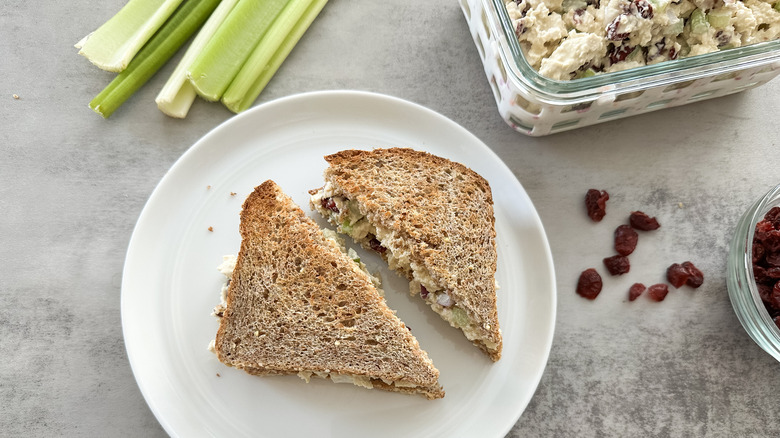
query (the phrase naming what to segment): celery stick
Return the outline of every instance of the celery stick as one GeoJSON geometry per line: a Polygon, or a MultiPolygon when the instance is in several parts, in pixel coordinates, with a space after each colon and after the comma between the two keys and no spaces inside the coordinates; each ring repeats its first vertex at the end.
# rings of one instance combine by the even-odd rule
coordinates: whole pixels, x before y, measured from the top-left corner
{"type": "Polygon", "coordinates": [[[258,77],[281,45],[285,38],[310,6],[313,0],[291,0],[283,10],[262,38],[229,86],[222,98],[222,103],[232,111],[237,113],[241,102],[258,77]]]}
{"type": "Polygon", "coordinates": [[[107,118],[150,78],[184,43],[206,20],[216,7],[220,0],[188,0],[179,7],[170,18],[138,53],[123,72],[118,75],[109,85],[90,102],[89,106],[96,112],[107,118]]]}
{"type": "Polygon", "coordinates": [[[130,0],[121,10],[97,29],[82,39],[75,47],[81,49],[78,53],[86,57],[94,64],[102,69],[114,72],[121,72],[126,68],[131,60],[141,48],[162,25],[178,7],[182,0],[130,0]]]}
{"type": "Polygon", "coordinates": [[[691,14],[690,19],[690,30],[692,34],[701,34],[706,32],[709,28],[709,24],[707,21],[705,13],[700,9],[696,8],[691,14]]]}
{"type": "Polygon", "coordinates": [[[249,108],[265,87],[314,20],[327,2],[327,0],[314,0],[311,6],[296,24],[284,40],[278,50],[269,61],[267,65],[257,78],[252,86],[238,105],[234,111],[239,112],[243,111],[249,108]]]}
{"type": "Polygon", "coordinates": [[[239,0],[238,4],[232,10],[210,41],[193,62],[188,73],[188,78],[198,94],[206,100],[218,101],[262,37],[288,2],[288,0],[239,0]]]}
{"type": "Polygon", "coordinates": [[[731,14],[729,10],[718,12],[712,11],[706,15],[707,20],[710,25],[714,28],[719,29],[725,29],[730,24],[731,18],[731,14]]]}
{"type": "Polygon", "coordinates": [[[216,32],[227,16],[239,0],[223,0],[210,16],[190,45],[174,71],[155,99],[158,107],[162,112],[172,117],[185,118],[196,96],[196,92],[187,78],[187,71],[196,57],[203,49],[216,32]]]}

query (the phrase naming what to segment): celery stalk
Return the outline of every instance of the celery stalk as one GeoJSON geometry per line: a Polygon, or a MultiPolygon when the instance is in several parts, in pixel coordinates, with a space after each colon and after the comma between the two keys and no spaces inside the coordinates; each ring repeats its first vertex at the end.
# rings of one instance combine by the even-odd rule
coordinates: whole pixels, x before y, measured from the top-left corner
{"type": "Polygon", "coordinates": [[[222,103],[232,111],[238,113],[240,105],[249,90],[268,63],[270,59],[278,50],[285,38],[311,5],[312,0],[291,0],[285,7],[271,26],[254,49],[225,92],[222,98],[222,103]]]}
{"type": "Polygon", "coordinates": [[[194,60],[213,36],[239,0],[222,0],[198,33],[168,80],[159,93],[155,100],[159,109],[170,117],[185,118],[196,96],[196,92],[187,78],[187,71],[194,60]]]}
{"type": "Polygon", "coordinates": [[[198,94],[206,100],[215,101],[219,100],[255,47],[289,0],[239,0],[238,4],[232,10],[210,41],[193,62],[188,73],[188,78],[198,94]]]}
{"type": "Polygon", "coordinates": [[[709,27],[710,27],[705,14],[701,9],[697,8],[691,14],[690,19],[690,30],[692,34],[702,34],[708,31],[709,27]]]}
{"type": "Polygon", "coordinates": [[[84,56],[101,69],[119,73],[124,70],[139,50],[163,24],[178,7],[182,0],[130,0],[120,11],[93,32],[82,39],[75,47],[81,49],[78,53],[84,56]]]}
{"type": "Polygon", "coordinates": [[[327,0],[314,0],[310,7],[292,29],[267,64],[243,98],[238,104],[234,111],[238,112],[243,111],[249,108],[265,87],[314,20],[327,2],[327,0]]]}
{"type": "Polygon", "coordinates": [[[206,20],[221,0],[188,0],[179,7],[170,18],[138,53],[123,72],[118,75],[109,85],[90,102],[89,106],[96,112],[107,118],[150,78],[184,43],[206,20]]]}

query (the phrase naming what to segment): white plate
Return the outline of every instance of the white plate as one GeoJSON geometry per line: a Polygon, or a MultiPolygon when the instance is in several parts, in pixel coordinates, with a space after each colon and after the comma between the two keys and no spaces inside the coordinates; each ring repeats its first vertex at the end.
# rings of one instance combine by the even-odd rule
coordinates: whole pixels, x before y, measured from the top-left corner
{"type": "MultiPolygon", "coordinates": [[[[359,437],[502,436],[510,430],[528,404],[543,373],[552,342],[556,304],[555,282],[552,259],[542,224],[530,200],[513,174],[485,144],[454,122],[426,108],[395,98],[364,92],[333,91],[301,94],[266,103],[229,120],[202,138],[175,163],[153,192],[138,221],[129,246],[123,276],[121,305],[124,336],[130,363],[144,397],[166,431],[173,436],[308,436],[359,437]],[[388,303],[410,327],[441,373],[439,377],[447,395],[439,401],[315,379],[309,384],[295,376],[256,377],[223,365],[206,349],[219,324],[210,314],[218,299],[223,278],[216,268],[224,254],[237,253],[240,241],[238,230],[240,206],[253,187],[271,178],[308,212],[308,189],[319,187],[326,164],[322,156],[344,149],[365,149],[394,146],[412,147],[461,162],[487,178],[494,193],[498,249],[499,317],[504,337],[503,358],[494,364],[417,298],[408,296],[408,283],[387,269],[378,257],[359,250],[371,272],[380,270],[388,303]]],[[[325,222],[310,213],[322,226],[325,222]]]]}

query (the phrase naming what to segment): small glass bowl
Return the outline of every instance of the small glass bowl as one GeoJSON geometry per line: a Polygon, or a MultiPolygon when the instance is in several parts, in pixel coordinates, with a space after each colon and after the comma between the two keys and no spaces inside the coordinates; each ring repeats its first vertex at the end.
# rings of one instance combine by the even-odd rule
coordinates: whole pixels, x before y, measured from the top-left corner
{"type": "Polygon", "coordinates": [[[756,225],[772,207],[780,206],[780,184],[756,201],[744,214],[738,222],[733,239],[731,243],[727,265],[727,285],[730,299],[736,314],[742,325],[753,340],[763,349],[780,362],[780,330],[771,318],[760,296],[754,277],[752,259],[752,246],[756,225]]]}

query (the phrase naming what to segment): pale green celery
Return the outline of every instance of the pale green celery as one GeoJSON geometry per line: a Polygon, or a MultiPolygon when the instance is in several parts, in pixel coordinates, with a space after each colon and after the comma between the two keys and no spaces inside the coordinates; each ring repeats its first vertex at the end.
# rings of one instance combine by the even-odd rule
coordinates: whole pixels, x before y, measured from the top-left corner
{"type": "Polygon", "coordinates": [[[731,13],[728,11],[722,11],[718,12],[712,11],[706,15],[708,23],[713,27],[717,29],[723,29],[730,25],[731,18],[731,13]]]}
{"type": "Polygon", "coordinates": [[[561,3],[561,8],[564,12],[568,12],[569,10],[586,9],[587,7],[587,2],[584,0],[563,0],[562,5],[561,3]]]}
{"type": "Polygon", "coordinates": [[[587,68],[589,69],[578,71],[575,75],[575,79],[577,79],[595,76],[596,75],[596,71],[592,68],[587,68]]]}
{"type": "Polygon", "coordinates": [[[702,34],[708,31],[709,27],[709,23],[707,21],[705,13],[700,9],[696,8],[691,14],[690,19],[690,29],[692,34],[702,34]]]}
{"type": "Polygon", "coordinates": [[[281,45],[285,38],[310,6],[312,0],[291,0],[282,11],[255,48],[225,92],[222,98],[222,103],[232,111],[237,113],[241,103],[254,82],[266,66],[271,58],[281,45]]]}
{"type": "Polygon", "coordinates": [[[313,0],[312,4],[291,30],[267,64],[257,77],[252,85],[240,101],[233,108],[228,107],[235,112],[240,112],[249,108],[253,103],[274,75],[284,61],[325,5],[328,0],[313,0]]]}
{"type": "Polygon", "coordinates": [[[122,72],[141,48],[174,12],[183,0],[130,0],[120,11],[93,32],[82,39],[75,47],[81,49],[78,53],[84,56],[101,69],[114,72],[122,72]]]}
{"type": "Polygon", "coordinates": [[[188,48],[184,55],[166,83],[161,90],[155,100],[159,109],[168,116],[179,118],[185,118],[197,95],[194,88],[187,78],[187,71],[194,60],[213,36],[233,8],[239,0],[222,0],[203,26],[188,48]]]}
{"type": "Polygon", "coordinates": [[[213,37],[192,63],[187,75],[198,95],[209,101],[215,101],[219,100],[261,39],[287,4],[289,0],[239,0],[238,4],[232,10],[213,37]]]}
{"type": "Polygon", "coordinates": [[[682,34],[684,30],[684,19],[679,19],[664,29],[663,34],[666,36],[676,36],[682,34]]]}
{"type": "Polygon", "coordinates": [[[125,70],[121,73],[99,94],[88,105],[96,112],[107,118],[150,78],[157,72],[206,20],[221,0],[188,0],[182,4],[133,59],[125,70]]]}
{"type": "Polygon", "coordinates": [[[470,320],[464,310],[457,306],[452,306],[452,321],[457,327],[461,328],[468,327],[470,320]]]}

